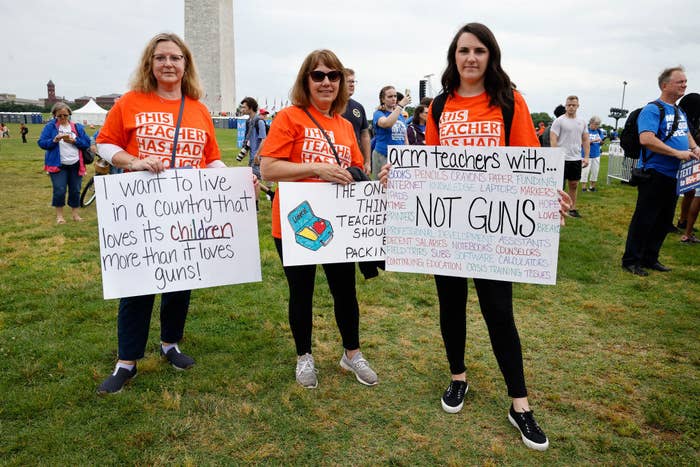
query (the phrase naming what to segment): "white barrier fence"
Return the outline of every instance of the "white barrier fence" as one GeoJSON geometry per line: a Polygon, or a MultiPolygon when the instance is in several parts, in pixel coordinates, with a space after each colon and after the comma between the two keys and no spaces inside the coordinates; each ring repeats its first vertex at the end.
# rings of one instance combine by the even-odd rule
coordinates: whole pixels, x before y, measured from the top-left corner
{"type": "Polygon", "coordinates": [[[614,141],[610,143],[608,150],[609,161],[608,166],[607,183],[610,184],[611,179],[615,179],[627,182],[629,181],[632,169],[636,161],[629,158],[624,158],[624,153],[620,145],[619,141],[614,141]]]}

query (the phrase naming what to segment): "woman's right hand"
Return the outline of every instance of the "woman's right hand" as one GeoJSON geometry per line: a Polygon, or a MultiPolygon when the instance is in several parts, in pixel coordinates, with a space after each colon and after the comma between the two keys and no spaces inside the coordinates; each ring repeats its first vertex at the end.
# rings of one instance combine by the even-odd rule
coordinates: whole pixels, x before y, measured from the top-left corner
{"type": "Polygon", "coordinates": [[[379,175],[379,180],[382,186],[385,188],[387,187],[388,175],[391,168],[391,164],[387,163],[381,169],[378,175],[379,175]]]}
{"type": "Polygon", "coordinates": [[[319,163],[315,163],[315,166],[313,170],[316,176],[326,181],[346,185],[353,182],[353,178],[349,171],[335,164],[319,163]]]}
{"type": "Polygon", "coordinates": [[[411,103],[411,97],[410,95],[406,95],[398,104],[402,107],[407,107],[405,106],[411,103]]]}
{"type": "Polygon", "coordinates": [[[150,156],[143,159],[136,159],[131,162],[130,167],[128,167],[130,171],[148,171],[152,173],[159,173],[164,172],[165,168],[160,158],[154,156],[150,156]]]}

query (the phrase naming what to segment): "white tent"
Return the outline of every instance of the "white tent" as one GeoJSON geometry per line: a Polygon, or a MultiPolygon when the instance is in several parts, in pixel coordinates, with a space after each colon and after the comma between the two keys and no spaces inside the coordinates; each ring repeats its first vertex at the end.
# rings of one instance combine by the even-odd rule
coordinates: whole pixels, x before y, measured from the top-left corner
{"type": "Polygon", "coordinates": [[[72,121],[79,123],[90,125],[103,125],[108,111],[102,108],[91,98],[85,106],[72,112],[72,121]]]}

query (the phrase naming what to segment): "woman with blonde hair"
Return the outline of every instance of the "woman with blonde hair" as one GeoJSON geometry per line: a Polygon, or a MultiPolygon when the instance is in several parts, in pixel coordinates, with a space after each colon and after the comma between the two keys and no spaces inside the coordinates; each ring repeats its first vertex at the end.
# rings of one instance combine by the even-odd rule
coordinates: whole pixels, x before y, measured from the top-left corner
{"type": "MultiPolygon", "coordinates": [[[[182,39],[172,33],[160,33],[150,40],[142,54],[140,62],[131,82],[131,90],[122,96],[110,111],[97,139],[99,154],[114,166],[129,171],[147,171],[157,174],[170,167],[213,168],[226,167],[221,160],[212,120],[206,107],[198,99],[203,96],[192,54],[182,39]],[[180,132],[186,132],[187,138],[180,138],[180,132]]],[[[100,394],[118,393],[136,374],[136,361],[144,357],[155,294],[122,298],[119,303],[118,322],[118,360],[114,372],[97,388],[100,394]]],[[[161,339],[160,353],[176,370],[184,370],[194,366],[194,359],[180,351],[178,343],[183,337],[185,322],[189,307],[191,290],[162,293],[160,309],[161,339]]]]}

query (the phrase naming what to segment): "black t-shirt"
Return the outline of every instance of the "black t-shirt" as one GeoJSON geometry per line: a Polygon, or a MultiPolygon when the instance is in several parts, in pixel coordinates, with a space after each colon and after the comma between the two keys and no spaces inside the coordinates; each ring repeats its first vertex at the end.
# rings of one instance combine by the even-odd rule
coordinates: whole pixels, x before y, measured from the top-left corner
{"type": "Polygon", "coordinates": [[[360,134],[362,130],[368,129],[368,123],[363,106],[351,98],[343,115],[346,120],[350,121],[353,127],[358,145],[360,144],[360,134]]]}

